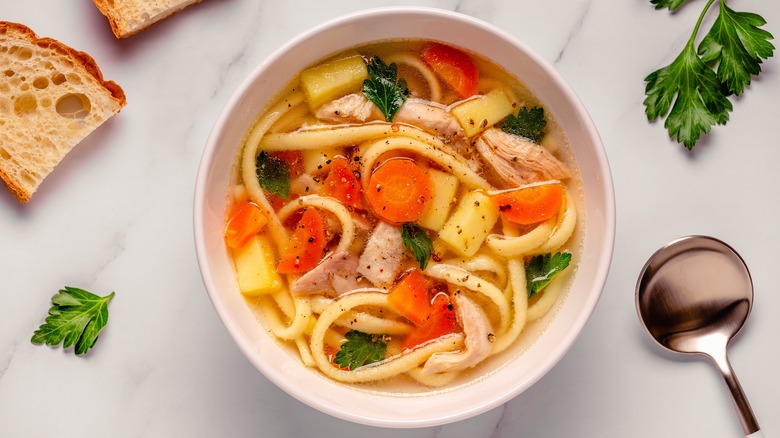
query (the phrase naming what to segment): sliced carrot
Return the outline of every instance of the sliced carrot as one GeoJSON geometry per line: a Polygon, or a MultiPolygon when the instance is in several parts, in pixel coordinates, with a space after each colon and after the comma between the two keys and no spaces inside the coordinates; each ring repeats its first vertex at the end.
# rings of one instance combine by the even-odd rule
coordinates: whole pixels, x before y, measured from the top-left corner
{"type": "Polygon", "coordinates": [[[503,217],[509,221],[522,225],[533,224],[552,218],[559,212],[563,201],[564,192],[562,184],[545,184],[494,194],[491,198],[498,208],[503,217]]]}
{"type": "Polygon", "coordinates": [[[251,237],[261,232],[268,222],[268,218],[256,204],[249,202],[245,200],[234,205],[227,220],[224,232],[225,241],[228,247],[233,248],[238,248],[246,244],[251,237]]]}
{"type": "Polygon", "coordinates": [[[428,282],[419,269],[413,269],[406,274],[388,293],[388,301],[391,308],[417,325],[422,324],[428,316],[431,308],[430,301],[428,294],[428,282]]]}
{"type": "Polygon", "coordinates": [[[454,309],[447,294],[443,293],[439,293],[434,297],[428,318],[422,324],[418,326],[406,336],[402,343],[402,350],[410,349],[427,342],[458,330],[458,326],[454,309]]]}
{"type": "Polygon", "coordinates": [[[324,254],[326,243],[324,221],[321,215],[313,208],[307,208],[295,228],[291,241],[283,254],[277,267],[277,271],[282,274],[300,273],[308,271],[316,266],[324,254]]]}
{"type": "Polygon", "coordinates": [[[389,222],[395,223],[412,222],[417,221],[425,211],[430,201],[432,194],[432,183],[426,171],[409,159],[403,158],[394,158],[386,161],[375,170],[370,177],[368,186],[365,192],[368,203],[377,216],[389,222]]]}
{"type": "Polygon", "coordinates": [[[421,54],[423,61],[428,64],[439,77],[457,93],[460,98],[466,98],[478,93],[479,71],[474,61],[469,55],[462,51],[450,46],[438,43],[433,43],[424,47],[421,54]]]}
{"type": "Polygon", "coordinates": [[[343,157],[338,157],[332,160],[331,167],[327,177],[324,182],[321,193],[325,196],[334,197],[344,204],[353,208],[361,210],[364,208],[361,184],[349,160],[343,157]]]}

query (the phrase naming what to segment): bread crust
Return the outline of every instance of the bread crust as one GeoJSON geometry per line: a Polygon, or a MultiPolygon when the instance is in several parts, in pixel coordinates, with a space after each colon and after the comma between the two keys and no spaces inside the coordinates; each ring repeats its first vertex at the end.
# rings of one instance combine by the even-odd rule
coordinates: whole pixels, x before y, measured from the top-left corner
{"type": "MultiPolygon", "coordinates": [[[[191,4],[200,3],[202,0],[193,0],[183,5],[177,5],[177,9],[173,9],[166,15],[154,21],[149,21],[142,26],[129,31],[124,29],[127,25],[127,18],[116,13],[116,8],[109,4],[109,0],[93,0],[93,2],[101,13],[108,18],[111,29],[117,39],[126,38],[136,34],[180,12],[191,4]]],[[[121,0],[111,0],[112,2],[121,2],[121,0]]]]}
{"type": "MultiPolygon", "coordinates": [[[[82,70],[91,76],[111,94],[112,98],[118,105],[119,110],[127,104],[126,96],[123,89],[113,81],[105,80],[95,60],[87,53],[76,50],[53,38],[40,37],[31,29],[23,24],[5,21],[0,21],[0,35],[10,35],[14,38],[27,41],[39,47],[53,52],[62,57],[68,58],[74,61],[74,65],[80,66],[82,70]]],[[[27,203],[32,195],[15,181],[13,177],[5,172],[0,167],[0,178],[4,181],[13,195],[22,203],[27,203]]]]}

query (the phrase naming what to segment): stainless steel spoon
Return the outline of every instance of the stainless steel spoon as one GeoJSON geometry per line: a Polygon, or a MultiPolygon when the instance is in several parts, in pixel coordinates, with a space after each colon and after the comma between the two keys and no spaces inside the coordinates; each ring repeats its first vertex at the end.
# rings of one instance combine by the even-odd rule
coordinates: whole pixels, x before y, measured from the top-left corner
{"type": "Polygon", "coordinates": [[[742,327],[752,307],[753,287],[750,274],[744,261],[730,246],[715,238],[703,236],[688,236],[672,242],[657,251],[648,261],[641,272],[636,289],[636,304],[639,317],[647,331],[660,345],[673,352],[703,355],[709,358],[718,368],[731,392],[736,409],[745,434],[750,438],[759,438],[763,436],[747,399],[734,373],[727,356],[728,345],[734,336],[742,327]]]}

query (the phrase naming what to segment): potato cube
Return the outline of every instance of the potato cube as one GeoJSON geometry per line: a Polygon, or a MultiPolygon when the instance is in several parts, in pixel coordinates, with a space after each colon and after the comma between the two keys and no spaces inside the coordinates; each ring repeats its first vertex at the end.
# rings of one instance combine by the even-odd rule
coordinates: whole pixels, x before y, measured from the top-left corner
{"type": "Polygon", "coordinates": [[[314,110],[323,104],[360,89],[364,80],[368,79],[368,68],[360,55],[354,55],[332,61],[304,70],[301,74],[301,83],[309,102],[310,108],[314,110]]]}
{"type": "Polygon", "coordinates": [[[497,88],[489,92],[485,95],[465,102],[454,107],[451,111],[463,128],[467,137],[472,137],[499,122],[512,113],[513,109],[512,103],[510,99],[502,90],[497,88]]]}
{"type": "Polygon", "coordinates": [[[459,182],[458,178],[451,174],[434,169],[429,169],[428,172],[432,185],[432,196],[428,208],[419,219],[418,224],[423,227],[435,231],[439,231],[446,221],[452,207],[457,201],[457,195],[459,186],[459,182]]]}
{"type": "Polygon", "coordinates": [[[455,210],[439,232],[439,238],[443,241],[453,250],[461,256],[470,257],[477,252],[487,236],[493,228],[499,217],[499,212],[497,207],[483,191],[473,191],[466,194],[458,204],[455,210]]]}
{"type": "Polygon", "coordinates": [[[280,290],[283,284],[281,278],[275,268],[275,254],[271,243],[265,236],[257,235],[250,239],[246,245],[236,250],[234,258],[237,273],[238,285],[241,292],[247,295],[258,295],[270,293],[280,290]]]}

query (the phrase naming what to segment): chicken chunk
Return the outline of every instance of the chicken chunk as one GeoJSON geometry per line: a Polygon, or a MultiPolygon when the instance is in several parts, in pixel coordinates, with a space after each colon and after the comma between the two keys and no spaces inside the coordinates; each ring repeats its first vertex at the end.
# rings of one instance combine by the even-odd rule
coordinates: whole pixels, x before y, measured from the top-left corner
{"type": "Polygon", "coordinates": [[[554,180],[562,180],[570,177],[570,173],[566,166],[545,148],[519,136],[506,133],[497,128],[490,127],[475,141],[475,146],[487,164],[508,187],[515,187],[535,182],[554,180]]]}
{"type": "Polygon", "coordinates": [[[358,265],[358,257],[347,251],[340,251],[329,254],[313,269],[292,282],[290,288],[292,295],[321,294],[332,296],[337,296],[355,289],[370,286],[357,271],[358,265]]]}
{"type": "Polygon", "coordinates": [[[423,373],[439,373],[464,370],[476,365],[489,356],[491,349],[490,339],[492,327],[488,318],[482,309],[475,303],[461,292],[456,292],[453,297],[453,302],[456,307],[456,317],[465,334],[465,348],[459,351],[434,353],[425,363],[423,367],[423,373]]]}
{"type": "MultiPolygon", "coordinates": [[[[444,106],[420,98],[409,98],[403,104],[394,118],[394,122],[406,123],[421,127],[435,135],[448,139],[463,137],[463,131],[456,118],[449,113],[444,106]]],[[[375,120],[384,120],[383,115],[373,103],[361,94],[355,93],[343,97],[323,105],[316,111],[315,116],[319,119],[339,123],[360,123],[375,120]]]]}
{"type": "Polygon", "coordinates": [[[359,259],[358,272],[377,287],[390,287],[401,271],[401,265],[404,248],[400,229],[395,226],[379,221],[368,240],[365,248],[359,259]]]}

